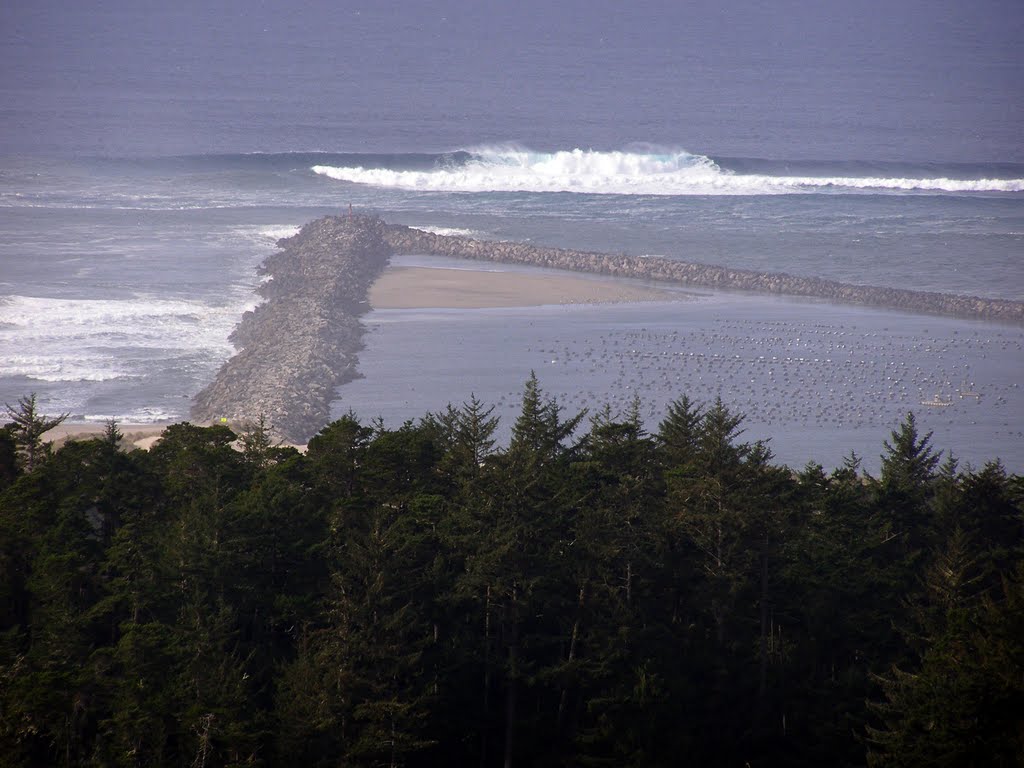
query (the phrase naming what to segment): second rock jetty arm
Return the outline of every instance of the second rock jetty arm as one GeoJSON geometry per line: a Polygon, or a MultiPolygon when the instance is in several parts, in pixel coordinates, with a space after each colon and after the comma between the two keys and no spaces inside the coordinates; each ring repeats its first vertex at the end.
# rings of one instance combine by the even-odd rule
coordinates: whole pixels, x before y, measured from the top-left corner
{"type": "Polygon", "coordinates": [[[389,225],[384,235],[396,253],[417,253],[496,262],[512,263],[643,280],[667,282],[684,286],[756,292],[825,299],[832,302],[886,308],[918,313],[937,314],[1018,324],[1024,323],[1024,302],[942,293],[849,284],[817,278],[736,269],[674,260],[661,257],[640,257],[540,247],[524,243],[478,240],[460,236],[439,235],[402,225],[389,225]]]}

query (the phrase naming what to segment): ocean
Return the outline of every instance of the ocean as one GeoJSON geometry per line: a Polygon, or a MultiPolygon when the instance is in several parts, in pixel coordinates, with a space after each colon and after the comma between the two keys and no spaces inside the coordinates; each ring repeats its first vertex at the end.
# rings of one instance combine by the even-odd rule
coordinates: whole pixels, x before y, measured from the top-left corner
{"type": "MultiPolygon", "coordinates": [[[[255,305],[256,266],[304,222],[349,208],[440,232],[823,277],[846,282],[1024,300],[1024,55],[1024,9],[1016,2],[851,2],[840,8],[793,0],[773,4],[529,2],[503,7],[472,3],[175,4],[174,8],[116,0],[90,6],[15,2],[0,12],[0,402],[37,392],[42,409],[83,421],[143,422],[186,419],[191,398],[234,351],[227,337],[243,312],[255,305]]],[[[1018,327],[704,290],[690,303],[625,306],[371,312],[359,380],[341,388],[334,409],[394,425],[474,395],[495,405],[506,430],[514,419],[517,394],[530,371],[571,410],[641,399],[651,429],[673,397],[721,398],[747,415],[745,438],[769,438],[778,459],[797,467],[811,459],[835,467],[852,449],[876,468],[883,441],[909,409],[916,411],[937,445],[976,465],[999,456],[1012,471],[1024,471],[1024,331],[1018,327]],[[949,407],[925,406],[938,394],[952,398],[949,407]]],[[[438,265],[436,260],[405,253],[403,263],[438,265]]]]}

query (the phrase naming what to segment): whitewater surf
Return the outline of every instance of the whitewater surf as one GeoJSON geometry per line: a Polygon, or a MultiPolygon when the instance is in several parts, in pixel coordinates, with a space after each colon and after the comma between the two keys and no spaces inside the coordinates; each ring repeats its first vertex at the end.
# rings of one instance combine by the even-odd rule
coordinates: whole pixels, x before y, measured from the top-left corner
{"type": "MultiPolygon", "coordinates": [[[[594,194],[678,196],[697,195],[766,195],[839,192],[1012,193],[1024,191],[1024,178],[951,178],[943,176],[889,177],[874,175],[796,175],[735,172],[709,157],[680,150],[647,152],[583,150],[579,149],[539,152],[519,148],[472,149],[441,157],[432,168],[396,166],[392,164],[362,165],[313,165],[311,171],[332,179],[386,188],[444,192],[570,192],[594,194]]],[[[877,163],[866,170],[877,171],[877,163]]]]}

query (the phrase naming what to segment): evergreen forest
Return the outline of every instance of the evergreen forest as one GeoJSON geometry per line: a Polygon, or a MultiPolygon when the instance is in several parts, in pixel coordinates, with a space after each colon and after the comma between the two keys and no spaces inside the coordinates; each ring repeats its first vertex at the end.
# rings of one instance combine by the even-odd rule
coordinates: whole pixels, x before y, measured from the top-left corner
{"type": "Polygon", "coordinates": [[[51,446],[43,436],[59,419],[40,416],[33,396],[21,399],[0,431],[0,765],[19,766],[751,766],[1024,766],[1024,479],[997,462],[968,468],[935,447],[910,413],[882,445],[879,476],[864,471],[855,455],[829,473],[813,463],[797,471],[774,463],[768,443],[744,441],[742,418],[722,403],[673,402],[654,434],[642,428],[639,402],[627,413],[569,414],[530,377],[507,445],[497,445],[494,410],[475,398],[391,430],[347,415],[319,431],[304,454],[275,444],[262,418],[244,428],[174,424],[150,451],[124,450],[118,424],[110,422],[103,436],[51,446]]]}

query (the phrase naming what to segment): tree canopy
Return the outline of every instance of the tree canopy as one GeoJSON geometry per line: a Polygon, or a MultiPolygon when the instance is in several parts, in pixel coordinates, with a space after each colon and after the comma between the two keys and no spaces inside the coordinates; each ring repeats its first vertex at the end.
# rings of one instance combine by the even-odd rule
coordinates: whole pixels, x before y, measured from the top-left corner
{"type": "Polygon", "coordinates": [[[240,437],[224,426],[173,425],[151,451],[125,450],[114,422],[101,436],[50,449],[41,436],[56,423],[24,397],[0,433],[0,765],[621,766],[729,765],[1020,766],[1024,748],[1024,480],[995,461],[977,470],[942,460],[910,414],[883,445],[880,477],[864,474],[855,456],[830,474],[814,463],[798,471],[774,464],[767,444],[742,441],[742,417],[723,404],[676,400],[653,435],[645,431],[637,404],[626,413],[566,414],[531,375],[508,446],[496,445],[493,410],[475,398],[391,430],[348,415],[321,430],[304,453],[273,445],[260,418],[240,437]]]}

